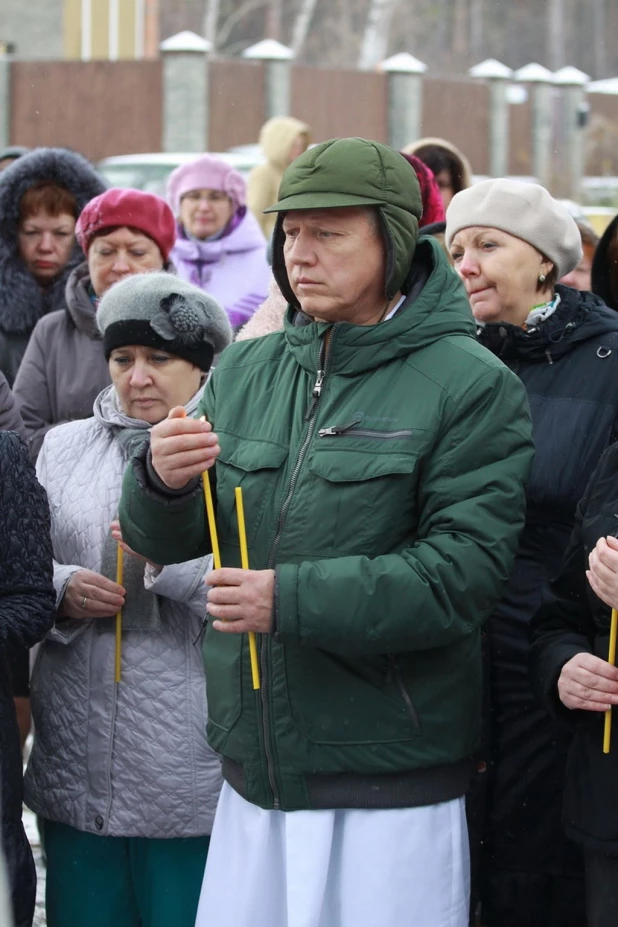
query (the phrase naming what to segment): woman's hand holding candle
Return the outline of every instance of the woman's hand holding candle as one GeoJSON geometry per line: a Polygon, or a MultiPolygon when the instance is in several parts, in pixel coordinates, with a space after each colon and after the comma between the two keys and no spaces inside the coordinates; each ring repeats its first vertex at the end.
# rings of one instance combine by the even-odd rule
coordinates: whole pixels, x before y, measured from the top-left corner
{"type": "Polygon", "coordinates": [[[216,630],[226,633],[273,633],[273,612],[275,572],[271,570],[244,570],[236,568],[223,568],[209,573],[205,581],[209,587],[207,610],[210,616],[214,619],[213,626],[216,630]]]}
{"type": "Polygon", "coordinates": [[[62,618],[69,618],[80,619],[106,617],[112,616],[124,606],[125,596],[125,589],[120,585],[96,572],[86,569],[82,569],[73,574],[67,585],[64,595],[58,610],[58,616],[62,618]]]}
{"type": "Polygon", "coordinates": [[[589,556],[589,570],[586,575],[593,591],[605,604],[612,608],[618,608],[618,539],[608,536],[599,540],[589,556]]]}

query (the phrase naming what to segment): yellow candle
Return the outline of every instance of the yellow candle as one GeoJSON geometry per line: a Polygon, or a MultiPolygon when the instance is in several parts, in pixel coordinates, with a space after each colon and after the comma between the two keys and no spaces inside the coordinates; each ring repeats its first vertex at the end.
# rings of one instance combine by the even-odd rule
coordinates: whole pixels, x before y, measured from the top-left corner
{"type": "MultiPolygon", "coordinates": [[[[119,610],[116,615],[115,640],[115,682],[118,683],[121,681],[121,658],[122,636],[122,610],[119,610]]],[[[118,542],[117,547],[117,564],[116,581],[118,585],[123,586],[123,551],[121,546],[118,542]]]]}
{"type": "MultiPolygon", "coordinates": [[[[237,486],[235,493],[241,556],[241,565],[243,569],[248,570],[249,566],[248,548],[246,534],[242,488],[237,486]]],[[[248,637],[249,641],[250,657],[253,687],[255,691],[260,688],[260,679],[256,637],[255,632],[249,632],[248,637]]]]}
{"type": "Polygon", "coordinates": [[[202,475],[202,479],[206,508],[213,557],[214,569],[221,569],[221,559],[216,525],[212,492],[208,471],[205,471],[202,475]]]}
{"type": "MultiPolygon", "coordinates": [[[[611,617],[610,634],[608,661],[610,665],[615,666],[616,660],[616,649],[618,625],[618,610],[612,609],[611,617]]],[[[612,713],[611,707],[605,713],[603,751],[606,755],[610,752],[612,713]]]]}
{"type": "MultiPolygon", "coordinates": [[[[211,544],[213,557],[214,569],[221,569],[221,561],[215,517],[212,493],[208,471],[202,472],[202,480],[211,544]]],[[[206,420],[205,416],[201,416],[200,421],[205,422],[206,420]]]]}

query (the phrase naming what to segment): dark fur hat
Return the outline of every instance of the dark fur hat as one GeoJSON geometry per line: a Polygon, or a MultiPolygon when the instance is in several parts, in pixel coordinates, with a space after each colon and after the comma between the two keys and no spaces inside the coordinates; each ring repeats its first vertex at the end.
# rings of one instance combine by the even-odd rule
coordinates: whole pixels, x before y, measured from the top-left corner
{"type": "Polygon", "coordinates": [[[83,253],[76,242],[68,265],[55,281],[43,292],[27,269],[19,254],[18,237],[21,199],[26,191],[35,184],[46,181],[65,187],[76,199],[78,214],[90,200],[104,191],[106,187],[104,180],[84,157],[77,153],[64,148],[38,148],[19,158],[0,174],[0,331],[29,334],[38,319],[45,313],[64,307],[64,292],[68,275],[83,259],[83,253]]]}

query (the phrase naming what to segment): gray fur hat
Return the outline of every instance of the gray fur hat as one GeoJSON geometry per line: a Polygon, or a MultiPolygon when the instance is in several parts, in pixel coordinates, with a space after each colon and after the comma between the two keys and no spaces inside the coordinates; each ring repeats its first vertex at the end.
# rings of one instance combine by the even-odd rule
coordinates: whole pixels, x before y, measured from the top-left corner
{"type": "Polygon", "coordinates": [[[449,248],[455,235],[464,228],[479,226],[501,230],[527,242],[554,263],[559,278],[570,272],[581,260],[582,253],[581,236],[576,224],[566,208],[551,196],[547,190],[539,184],[501,178],[483,181],[455,195],[449,205],[446,215],[446,243],[449,248]]]}
{"type": "Polygon", "coordinates": [[[157,272],[130,276],[111,287],[102,298],[97,311],[97,324],[103,336],[105,355],[107,359],[115,348],[133,345],[154,347],[187,360],[205,372],[210,368],[214,354],[218,354],[232,341],[232,331],[225,311],[212,297],[196,287],[169,273],[157,272]]]}

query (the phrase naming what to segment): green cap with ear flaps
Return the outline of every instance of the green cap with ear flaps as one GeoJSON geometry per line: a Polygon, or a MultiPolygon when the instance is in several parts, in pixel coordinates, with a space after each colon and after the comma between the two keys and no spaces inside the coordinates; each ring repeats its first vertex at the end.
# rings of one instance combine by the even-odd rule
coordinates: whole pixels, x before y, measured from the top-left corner
{"type": "Polygon", "coordinates": [[[347,138],[327,141],[308,150],[293,161],[284,174],[280,185],[278,202],[264,211],[279,213],[273,237],[273,273],[285,298],[292,304],[298,304],[289,284],[283,257],[282,213],[294,210],[371,206],[377,207],[382,221],[388,253],[386,283],[386,296],[391,299],[402,287],[409,273],[418,235],[418,222],[422,214],[420,187],[413,168],[399,152],[382,144],[360,138],[347,138]]]}

